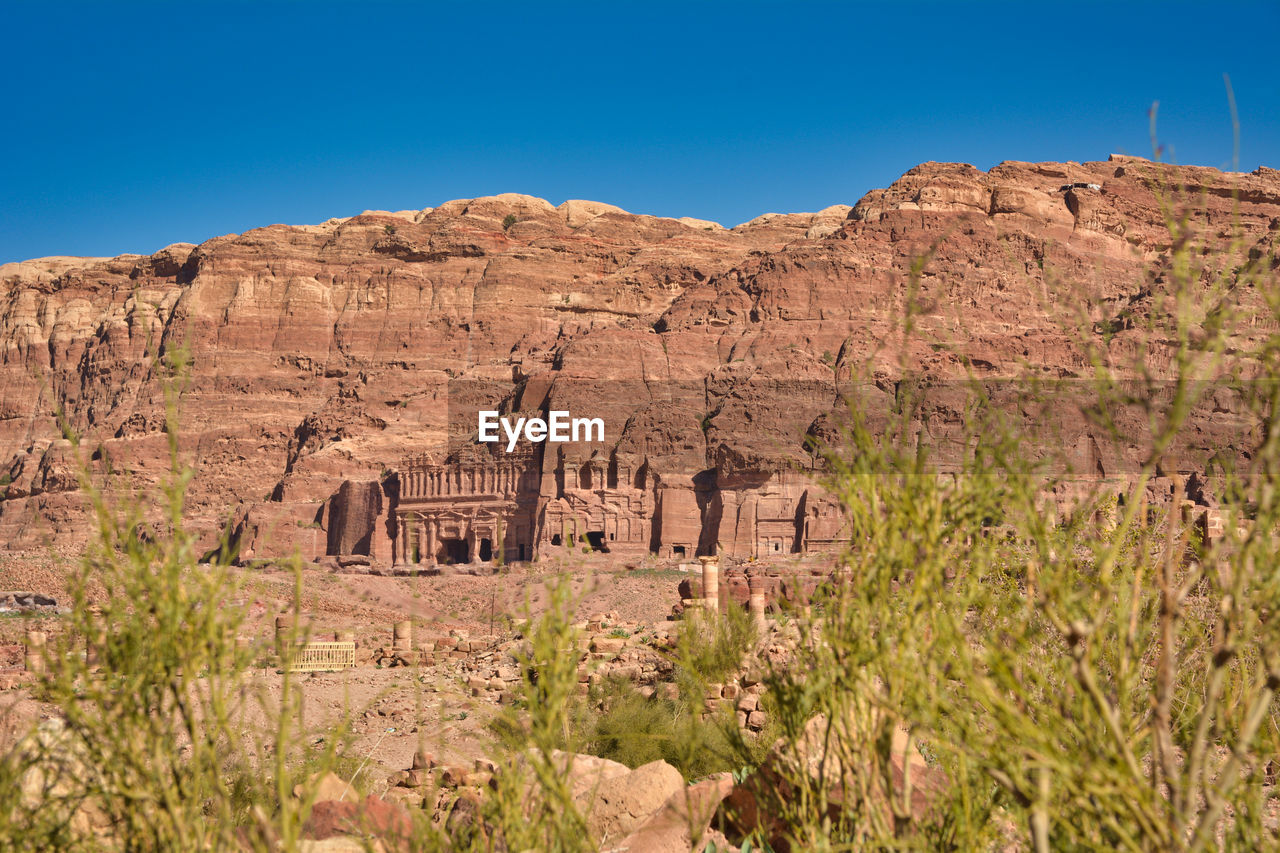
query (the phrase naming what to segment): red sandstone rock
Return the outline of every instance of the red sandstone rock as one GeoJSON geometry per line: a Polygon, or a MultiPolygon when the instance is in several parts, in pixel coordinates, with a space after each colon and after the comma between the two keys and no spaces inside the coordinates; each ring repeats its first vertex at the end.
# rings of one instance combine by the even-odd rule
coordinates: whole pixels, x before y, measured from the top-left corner
{"type": "MultiPolygon", "coordinates": [[[[181,411],[181,453],[197,472],[189,492],[190,523],[211,549],[230,521],[241,558],[360,553],[382,564],[406,559],[405,536],[396,519],[408,456],[443,446],[460,399],[504,400],[515,409],[598,408],[612,431],[604,447],[559,447],[532,461],[535,485],[502,540],[507,560],[554,547],[646,551],[677,557],[715,549],[738,559],[837,546],[844,534],[834,504],[807,476],[806,434],[836,437],[850,371],[868,364],[878,381],[862,398],[873,415],[892,399],[900,357],[933,380],[1034,373],[1070,379],[1088,368],[1060,306],[1044,299],[1046,277],[1070,283],[1072,305],[1111,335],[1108,351],[1119,360],[1147,345],[1156,373],[1168,369],[1167,341],[1149,340],[1140,320],[1160,297],[1145,270],[1161,267],[1170,243],[1156,192],[1167,184],[1213,247],[1238,227],[1244,254],[1273,255],[1280,230],[1280,173],[1266,168],[1247,175],[1116,158],[1085,164],[1003,163],[986,173],[962,164],[923,163],[887,188],[817,214],[766,215],[730,230],[706,223],[637,216],[594,202],[549,203],[518,194],[454,201],[417,212],[370,212],[313,226],[270,226],[137,257],[40,259],[0,266],[0,468],[9,477],[0,506],[0,542],[11,549],[39,546],[47,537],[74,549],[86,534],[76,470],[130,472],[139,484],[154,482],[168,466],[163,387],[152,357],[187,345],[192,373],[181,411]],[[901,316],[913,260],[926,251],[930,259],[918,283],[919,337],[904,354],[890,333],[901,316]],[[79,455],[61,439],[55,416],[61,408],[82,438],[79,455]],[[458,381],[491,384],[483,394],[461,387],[458,381]]],[[[1075,422],[1067,424],[1080,467],[1109,475],[1129,462],[1075,422]]],[[[942,445],[958,404],[941,392],[920,427],[942,445]]],[[[1211,449],[1228,428],[1208,419],[1193,426],[1198,445],[1211,449]]],[[[1244,293],[1241,310],[1271,328],[1257,293],[1244,293]]],[[[474,560],[483,537],[460,530],[474,560]]],[[[1183,469],[1196,471],[1203,453],[1189,452],[1183,469]]]]}
{"type": "Polygon", "coordinates": [[[375,837],[389,850],[410,850],[413,836],[412,819],[403,807],[370,795],[362,801],[339,801],[329,800],[317,802],[311,810],[303,830],[305,837],[318,840],[340,836],[375,837]]]}

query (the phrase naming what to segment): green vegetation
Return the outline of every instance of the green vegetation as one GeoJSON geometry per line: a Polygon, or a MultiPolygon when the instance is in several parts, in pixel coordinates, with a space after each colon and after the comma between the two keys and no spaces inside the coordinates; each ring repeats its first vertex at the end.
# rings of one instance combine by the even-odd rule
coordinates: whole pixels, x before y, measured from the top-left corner
{"type": "MultiPolygon", "coordinates": [[[[739,733],[732,708],[704,717],[704,703],[709,685],[717,685],[741,666],[754,640],[754,628],[745,611],[735,609],[723,618],[712,620],[692,618],[682,621],[671,659],[676,671],[676,690],[643,695],[628,679],[610,677],[594,685],[584,697],[577,694],[577,670],[575,662],[569,689],[565,691],[564,705],[551,742],[554,748],[568,752],[582,752],[636,767],[653,760],[665,760],[691,780],[757,762],[768,736],[748,739],[739,733]]],[[[494,728],[508,748],[519,751],[525,743],[526,729],[512,714],[498,720],[494,728]]],[[[551,646],[545,633],[563,617],[551,613],[539,621],[530,641],[534,648],[551,646]]],[[[520,706],[531,711],[546,700],[541,688],[524,696],[520,706]]],[[[567,603],[567,594],[560,587],[552,594],[560,607],[567,603]]],[[[545,679],[544,670],[536,667],[530,671],[534,685],[545,679]]],[[[576,655],[562,656],[576,662],[576,655]]]]}
{"type": "MultiPolygon", "coordinates": [[[[225,606],[240,592],[227,563],[216,561],[195,571],[195,538],[183,526],[184,494],[193,472],[178,456],[177,389],[186,369],[182,354],[176,352],[167,366],[175,378],[168,386],[168,436],[171,467],[154,504],[143,497],[114,503],[88,476],[88,461],[80,459],[81,486],[92,510],[95,531],[78,573],[69,579],[71,609],[64,628],[50,644],[38,696],[60,710],[61,718],[41,726],[0,761],[0,847],[12,849],[159,850],[293,849],[311,802],[291,795],[301,768],[325,767],[341,740],[341,732],[326,732],[320,752],[309,749],[296,725],[299,697],[287,674],[276,698],[258,691],[250,670],[257,650],[235,642],[245,616],[242,608],[225,606]],[[138,535],[148,529],[164,529],[165,536],[138,535]],[[251,717],[267,721],[265,727],[246,724],[251,717]],[[94,827],[109,829],[108,836],[96,837],[94,827]]],[[[64,432],[79,453],[78,437],[65,427],[64,432]]],[[[294,644],[285,642],[285,662],[294,644]]]]}
{"type": "Polygon", "coordinates": [[[691,612],[681,623],[676,639],[676,649],[673,659],[676,665],[676,680],[683,693],[702,695],[708,684],[724,682],[728,676],[743,665],[744,657],[755,641],[755,627],[746,611],[738,607],[731,607],[717,618],[707,618],[696,612],[691,612]]]}
{"type": "Polygon", "coordinates": [[[576,647],[577,637],[571,619],[569,582],[562,578],[549,584],[550,608],[542,618],[532,621],[525,652],[521,655],[523,712],[500,718],[494,726],[514,754],[509,771],[498,775],[495,794],[484,802],[486,820],[499,831],[507,849],[520,850],[531,849],[555,851],[588,850],[590,845],[585,819],[574,800],[567,757],[577,751],[573,722],[578,680],[576,647]],[[530,786],[535,794],[525,796],[530,786]]]}
{"type": "MultiPolygon", "coordinates": [[[[1280,627],[1274,619],[1280,590],[1274,571],[1280,527],[1280,431],[1256,431],[1239,470],[1225,463],[1209,476],[1228,532],[1207,546],[1182,517],[1178,449],[1193,429],[1192,411],[1227,392],[1261,425],[1280,423],[1280,335],[1270,334],[1245,359],[1262,370],[1241,373],[1224,356],[1235,321],[1249,321],[1239,299],[1263,293],[1272,328],[1280,310],[1273,259],[1237,243],[1205,255],[1189,215],[1171,216],[1172,257],[1146,287],[1153,296],[1140,354],[1122,362],[1085,315],[1074,324],[1092,376],[1069,390],[1028,380],[1013,390],[970,380],[965,421],[949,439],[968,450],[944,477],[913,427],[930,407],[930,382],[902,362],[898,397],[872,429],[874,401],[854,401],[847,444],[830,450],[834,487],[849,511],[853,546],[847,557],[847,578],[799,629],[809,637],[790,666],[767,677],[783,740],[796,747],[816,718],[829,772],[824,776],[792,771],[757,787],[757,798],[794,849],[998,849],[1015,840],[1034,850],[1156,850],[1271,849],[1280,841],[1266,818],[1272,793],[1263,770],[1280,745],[1280,627]],[[1150,425],[1138,470],[1122,479],[1101,481],[1073,467],[1065,450],[1044,457],[1053,433],[1027,434],[1023,413],[1083,403],[1094,428],[1123,448],[1133,444],[1132,423],[1150,425]],[[911,790],[895,782],[895,769],[919,744],[948,780],[928,817],[912,812],[911,790]],[[1168,345],[1169,373],[1158,376],[1148,369],[1145,348],[1168,345]],[[1057,517],[1044,498],[1052,487],[1080,495],[1057,517]],[[1157,507],[1147,501],[1158,485],[1169,497],[1157,507]]],[[[909,311],[903,335],[914,334],[909,311]]]]}
{"type": "Polygon", "coordinates": [[[502,226],[504,231],[508,230],[518,221],[515,214],[507,214],[502,221],[502,226]]]}
{"type": "Polygon", "coordinates": [[[634,767],[656,760],[665,760],[690,780],[738,767],[737,753],[731,733],[736,725],[731,712],[724,712],[705,720],[701,717],[702,696],[666,698],[655,695],[647,698],[626,679],[610,679],[592,690],[576,722],[582,751],[634,767]]]}

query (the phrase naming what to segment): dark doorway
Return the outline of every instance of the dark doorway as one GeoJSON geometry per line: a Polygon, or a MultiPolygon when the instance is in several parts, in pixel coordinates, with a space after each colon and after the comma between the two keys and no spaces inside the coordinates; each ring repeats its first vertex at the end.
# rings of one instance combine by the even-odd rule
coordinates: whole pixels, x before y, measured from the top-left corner
{"type": "Polygon", "coordinates": [[[560,546],[562,543],[562,539],[561,535],[557,533],[552,535],[551,540],[551,544],[554,546],[560,546]]]}
{"type": "Polygon", "coordinates": [[[684,557],[686,554],[686,548],[682,545],[674,545],[673,548],[673,555],[675,556],[684,557]]]}
{"type": "Polygon", "coordinates": [[[605,544],[604,535],[602,531],[589,531],[586,535],[588,543],[594,551],[607,552],[608,550],[605,544]]]}
{"type": "Polygon", "coordinates": [[[489,562],[492,558],[492,547],[491,540],[487,538],[482,538],[479,544],[478,555],[481,562],[489,562]]]}
{"type": "Polygon", "coordinates": [[[585,464],[580,468],[579,487],[585,490],[589,490],[593,488],[592,472],[590,464],[585,464]]]}
{"type": "Polygon", "coordinates": [[[470,557],[468,545],[464,539],[444,539],[442,542],[442,550],[445,564],[460,564],[470,562],[470,557]]]}
{"type": "Polygon", "coordinates": [[[518,544],[518,555],[517,559],[520,561],[524,561],[526,559],[525,554],[525,544],[518,544]]]}

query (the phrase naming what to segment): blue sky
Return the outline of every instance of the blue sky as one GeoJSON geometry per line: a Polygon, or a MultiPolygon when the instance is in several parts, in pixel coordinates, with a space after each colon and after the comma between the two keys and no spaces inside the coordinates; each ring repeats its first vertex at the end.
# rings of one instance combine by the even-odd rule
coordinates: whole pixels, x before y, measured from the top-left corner
{"type": "Polygon", "coordinates": [[[1280,76],[1273,58],[1280,3],[882,3],[540,2],[506,3],[286,2],[70,4],[0,1],[5,67],[0,89],[0,262],[55,254],[92,255],[141,252],[278,222],[312,223],[369,209],[421,208],[454,198],[509,192],[608,201],[635,212],[708,218],[732,225],[768,211],[814,210],[855,200],[924,160],[966,161],[985,169],[1003,160],[1093,160],[1117,151],[1150,156],[1147,110],[1158,99],[1160,136],[1177,162],[1229,167],[1232,160],[1232,128],[1222,74],[1229,73],[1240,109],[1240,168],[1280,167],[1280,76]]]}

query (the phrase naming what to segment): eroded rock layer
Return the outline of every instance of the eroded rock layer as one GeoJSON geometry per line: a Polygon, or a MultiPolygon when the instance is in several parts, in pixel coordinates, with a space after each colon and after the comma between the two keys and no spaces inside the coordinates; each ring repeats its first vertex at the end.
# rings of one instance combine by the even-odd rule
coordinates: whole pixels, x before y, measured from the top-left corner
{"type": "MultiPolygon", "coordinates": [[[[834,430],[851,379],[868,379],[871,391],[890,399],[905,369],[934,380],[1039,375],[1060,380],[1089,375],[1088,335],[1117,366],[1140,354],[1154,372],[1169,371],[1171,345],[1142,322],[1159,304],[1171,246],[1166,217],[1188,215],[1208,248],[1205,294],[1217,285],[1209,273],[1274,255],[1280,226],[1280,172],[1264,168],[1246,175],[1114,157],[1105,163],[1003,163],[986,173],[964,164],[923,163],[883,190],[815,214],[766,215],[729,230],[708,222],[633,215],[606,204],[509,195],[454,201],[420,211],[370,212],[313,226],[276,225],[138,256],[44,259],[0,265],[0,546],[78,546],[86,536],[75,449],[60,436],[59,413],[81,438],[78,457],[106,482],[137,485],[157,481],[168,468],[164,374],[155,357],[185,349],[191,361],[180,407],[179,454],[197,471],[189,491],[190,521],[211,547],[229,525],[243,555],[358,553],[380,560],[475,558],[483,540],[512,559],[571,544],[689,555],[714,548],[736,557],[808,550],[840,541],[840,523],[827,496],[812,481],[804,437],[834,430]],[[408,479],[447,466],[497,472],[506,464],[486,448],[447,448],[451,418],[484,402],[508,412],[568,411],[605,419],[610,433],[603,444],[538,445],[521,492],[481,473],[473,504],[510,505],[483,537],[455,519],[451,545],[404,529],[408,479]],[[900,327],[908,302],[919,308],[914,335],[904,340],[900,327]]],[[[1112,476],[1134,459],[1101,447],[1082,422],[1065,437],[1091,475],[1112,476]]],[[[1235,417],[1228,399],[1188,450],[1187,473],[1222,445],[1235,417]]],[[[1274,332],[1274,317],[1257,291],[1234,293],[1248,336],[1274,332]]],[[[921,417],[922,432],[944,437],[957,412],[944,401],[921,417]]]]}

